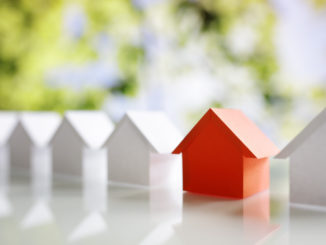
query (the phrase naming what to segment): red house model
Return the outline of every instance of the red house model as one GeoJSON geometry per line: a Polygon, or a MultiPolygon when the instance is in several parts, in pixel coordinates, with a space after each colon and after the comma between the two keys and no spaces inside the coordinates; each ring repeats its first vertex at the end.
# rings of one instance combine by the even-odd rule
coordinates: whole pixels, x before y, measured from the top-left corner
{"type": "Polygon", "coordinates": [[[232,109],[219,109],[211,108],[206,113],[173,152],[175,154],[182,153],[183,163],[183,189],[187,191],[204,194],[233,198],[244,198],[269,188],[269,157],[277,154],[279,150],[250,119],[247,118],[241,111],[232,109]]]}

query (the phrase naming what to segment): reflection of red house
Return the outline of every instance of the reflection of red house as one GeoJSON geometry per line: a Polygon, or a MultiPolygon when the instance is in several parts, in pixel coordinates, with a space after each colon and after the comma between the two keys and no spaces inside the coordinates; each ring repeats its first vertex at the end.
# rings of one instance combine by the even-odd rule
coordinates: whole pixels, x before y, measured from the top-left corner
{"type": "Polygon", "coordinates": [[[260,131],[258,127],[239,110],[227,109],[209,109],[208,111],[195,126],[174,151],[173,153],[177,154],[182,152],[183,162],[183,190],[200,193],[235,198],[244,198],[269,188],[269,160],[268,158],[278,153],[278,148],[260,131]]]}
{"type": "Polygon", "coordinates": [[[182,223],[174,225],[176,234],[169,240],[168,244],[202,244],[205,237],[205,244],[260,244],[271,243],[277,238],[276,233],[280,226],[270,222],[270,203],[269,192],[266,191],[242,200],[223,200],[214,198],[209,196],[195,195],[188,193],[183,193],[182,216],[182,223]]]}

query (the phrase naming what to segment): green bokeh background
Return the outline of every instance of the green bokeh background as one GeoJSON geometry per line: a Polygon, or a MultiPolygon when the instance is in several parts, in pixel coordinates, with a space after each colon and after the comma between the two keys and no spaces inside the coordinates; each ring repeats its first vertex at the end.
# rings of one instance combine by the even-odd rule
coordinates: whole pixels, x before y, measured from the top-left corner
{"type": "MultiPolygon", "coordinates": [[[[164,25],[161,29],[167,29],[171,34],[174,46],[181,49],[194,40],[202,47],[204,57],[216,68],[227,64],[247,70],[251,75],[255,89],[255,93],[259,93],[263,99],[261,103],[271,117],[279,116],[280,131],[297,132],[298,128],[293,126],[295,121],[291,116],[295,104],[294,99],[302,96],[312,101],[320,107],[326,103],[326,87],[317,85],[310,88],[301,90],[289,84],[278,75],[279,68],[274,45],[274,31],[277,19],[271,3],[265,0],[199,0],[195,1],[181,0],[156,1],[164,15],[156,16],[156,10],[142,6],[135,1],[127,0],[76,0],[72,1],[54,0],[0,0],[0,110],[53,110],[62,113],[68,109],[100,109],[107,98],[114,94],[132,98],[138,95],[141,80],[140,71],[148,65],[146,58],[148,51],[144,43],[135,41],[133,37],[142,32],[144,21],[156,21],[159,17],[164,25]],[[113,59],[119,70],[119,76],[112,86],[92,86],[92,82],[78,89],[67,85],[55,86],[47,82],[47,74],[56,68],[68,65],[81,66],[88,62],[97,61],[102,55],[93,45],[94,39],[100,34],[109,35],[114,42],[115,54],[108,54],[101,59],[113,59]],[[256,32],[257,40],[252,50],[246,54],[234,52],[230,49],[228,35],[239,22],[244,26],[249,25],[256,32]],[[86,22],[80,35],[72,38],[65,29],[65,11],[69,5],[77,5],[83,10],[86,22]]],[[[187,111],[191,123],[198,119],[203,111],[187,111]]],[[[211,100],[209,106],[225,106],[228,102],[223,99],[211,100]]],[[[311,1],[317,9],[325,7],[325,0],[311,1]]]]}

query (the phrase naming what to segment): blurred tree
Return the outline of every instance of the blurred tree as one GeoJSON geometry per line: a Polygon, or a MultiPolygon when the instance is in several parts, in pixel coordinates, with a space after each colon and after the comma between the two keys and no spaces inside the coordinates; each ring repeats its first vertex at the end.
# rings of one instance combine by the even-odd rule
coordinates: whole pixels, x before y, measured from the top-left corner
{"type": "Polygon", "coordinates": [[[310,0],[314,3],[312,4],[316,4],[314,5],[319,8],[325,7],[326,3],[326,0],[310,0]]]}
{"type": "MultiPolygon", "coordinates": [[[[248,101],[250,105],[259,104],[255,109],[261,109],[254,114],[284,115],[293,109],[294,90],[277,78],[278,67],[273,40],[275,21],[275,15],[268,0],[170,0],[151,1],[137,0],[75,0],[71,1],[59,0],[1,0],[0,5],[0,15],[4,21],[0,22],[0,109],[35,110],[55,110],[61,112],[67,109],[96,109],[101,107],[106,97],[112,94],[135,97],[146,82],[159,81],[176,83],[181,73],[204,74],[216,83],[220,83],[222,93],[210,99],[209,103],[203,102],[201,108],[188,112],[192,119],[196,121],[203,109],[209,106],[232,106],[240,107],[248,101]]],[[[325,97],[319,86],[311,91],[311,97],[322,103],[325,97]]],[[[324,0],[313,0],[318,7],[323,5],[324,0]]],[[[155,100],[162,98],[160,90],[155,100]]]]}
{"type": "Polygon", "coordinates": [[[105,33],[114,37],[118,45],[120,64],[120,69],[122,74],[118,83],[124,85],[114,89],[123,92],[135,89],[137,64],[141,56],[140,48],[130,43],[130,30],[138,24],[139,12],[134,9],[130,1],[126,0],[95,1],[87,0],[74,1],[52,0],[1,0],[0,5],[0,15],[4,21],[0,22],[0,109],[35,110],[56,110],[61,112],[67,109],[92,109],[99,108],[102,104],[104,99],[109,91],[108,87],[97,87],[90,84],[80,90],[69,88],[69,83],[65,89],[50,85],[46,82],[48,72],[62,66],[74,64],[80,65],[93,60],[98,60],[102,54],[94,48],[94,39],[101,33],[105,33]]]}
{"type": "MultiPolygon", "coordinates": [[[[92,108],[98,108],[102,103],[105,96],[102,88],[93,88],[90,98],[89,93],[52,87],[45,83],[47,72],[61,65],[70,64],[82,64],[90,60],[97,60],[101,54],[93,46],[93,40],[100,33],[112,36],[118,50],[116,58],[121,75],[112,91],[131,95],[136,93],[138,81],[137,73],[144,56],[143,47],[136,42],[140,31],[141,16],[145,10],[135,8],[131,1],[127,0],[96,1],[82,0],[72,2],[48,0],[2,0],[0,6],[0,14],[6,21],[0,22],[0,83],[1,109],[51,109],[61,111],[67,108],[75,109],[92,108]],[[76,11],[66,12],[77,6],[81,13],[74,18],[76,11]]],[[[261,90],[267,104],[279,103],[281,96],[273,84],[273,75],[277,69],[271,37],[274,24],[274,15],[266,0],[218,0],[200,0],[196,1],[178,0],[169,2],[170,6],[176,10],[177,23],[182,23],[182,19],[196,16],[199,34],[208,38],[206,50],[209,58],[215,61],[222,51],[225,61],[241,66],[248,67],[255,77],[256,84],[261,90]],[[233,48],[230,44],[229,34],[239,25],[246,25],[254,31],[257,36],[254,41],[253,47],[243,51],[241,40],[233,48]]],[[[185,29],[180,26],[177,36],[182,46],[196,34],[196,26],[185,29]]],[[[105,90],[109,94],[109,88],[105,90]]]]}
{"type": "MultiPolygon", "coordinates": [[[[275,24],[275,15],[269,3],[265,0],[231,0],[221,0],[217,1],[211,0],[200,0],[196,1],[178,0],[176,5],[177,15],[179,18],[179,23],[182,23],[182,18],[186,18],[189,14],[197,16],[200,35],[207,36],[214,45],[207,46],[205,55],[214,60],[222,55],[225,63],[231,63],[237,66],[247,68],[253,76],[256,85],[261,91],[267,105],[271,105],[274,103],[279,103],[284,96],[277,89],[277,83],[275,83],[274,76],[278,69],[273,42],[273,31],[275,24]]],[[[180,42],[184,44],[188,40],[190,40],[192,35],[198,35],[195,31],[197,26],[192,26],[182,33],[180,42]]]]}

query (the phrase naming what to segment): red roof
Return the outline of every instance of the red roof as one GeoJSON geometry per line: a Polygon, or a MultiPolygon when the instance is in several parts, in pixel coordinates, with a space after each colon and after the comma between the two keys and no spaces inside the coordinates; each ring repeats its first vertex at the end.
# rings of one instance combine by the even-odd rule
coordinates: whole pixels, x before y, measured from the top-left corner
{"type": "Polygon", "coordinates": [[[231,109],[224,109],[210,108],[206,113],[188,134],[184,139],[173,152],[175,154],[181,153],[200,133],[203,128],[209,123],[223,123],[248,151],[252,157],[259,158],[270,157],[275,155],[280,151],[269,138],[247,117],[244,113],[239,110],[231,109]]]}

